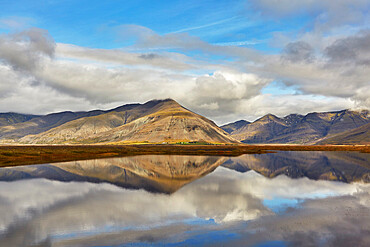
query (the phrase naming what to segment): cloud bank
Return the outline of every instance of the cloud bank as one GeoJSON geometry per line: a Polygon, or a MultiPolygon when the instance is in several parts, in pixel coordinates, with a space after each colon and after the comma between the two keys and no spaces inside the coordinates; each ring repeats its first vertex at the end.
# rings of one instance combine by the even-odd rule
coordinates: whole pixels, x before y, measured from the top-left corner
{"type": "Polygon", "coordinates": [[[106,109],[127,103],[144,102],[152,99],[173,98],[186,107],[206,116],[220,124],[241,119],[253,120],[267,113],[271,113],[281,116],[291,113],[303,114],[314,111],[326,111],[350,108],[370,108],[370,51],[370,32],[366,25],[367,21],[365,13],[369,4],[365,1],[350,2],[343,0],[335,4],[330,1],[302,1],[293,4],[289,1],[252,1],[250,6],[262,16],[273,18],[287,18],[298,13],[300,9],[306,9],[312,18],[312,28],[294,35],[287,32],[277,32],[270,42],[275,41],[281,52],[269,53],[251,48],[229,45],[211,44],[185,32],[160,34],[146,27],[135,25],[120,25],[113,28],[120,40],[133,40],[133,45],[117,49],[97,49],[55,42],[46,30],[36,28],[0,35],[0,112],[14,111],[24,113],[42,114],[66,110],[90,110],[98,108],[106,109]],[[346,18],[337,18],[349,5],[351,10],[346,12],[346,18]],[[350,24],[357,24],[355,29],[346,29],[350,24]],[[276,83],[282,86],[277,89],[276,83]],[[293,92],[287,88],[295,88],[293,92]]]}

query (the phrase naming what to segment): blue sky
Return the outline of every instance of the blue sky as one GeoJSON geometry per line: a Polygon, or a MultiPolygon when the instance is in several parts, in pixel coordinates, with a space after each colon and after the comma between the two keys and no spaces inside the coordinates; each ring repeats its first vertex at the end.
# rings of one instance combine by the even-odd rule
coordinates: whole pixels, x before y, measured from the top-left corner
{"type": "MultiPolygon", "coordinates": [[[[299,23],[289,21],[280,23],[270,20],[263,20],[249,10],[245,1],[137,1],[98,1],[41,1],[47,3],[41,3],[37,1],[4,1],[0,4],[2,11],[2,19],[13,19],[22,22],[20,28],[35,26],[48,30],[56,42],[67,43],[96,48],[120,48],[127,45],[124,39],[120,38],[114,30],[119,26],[125,24],[134,24],[149,28],[160,34],[165,34],[175,32],[186,32],[203,40],[211,43],[244,42],[257,43],[259,48],[268,50],[272,48],[264,45],[271,37],[271,33],[282,29],[286,30],[298,28],[304,20],[299,20],[299,23]]],[[[12,31],[12,27],[2,26],[2,32],[12,31]]]]}
{"type": "Polygon", "coordinates": [[[105,108],[133,101],[143,102],[152,98],[172,97],[188,107],[220,122],[235,120],[242,118],[251,120],[269,112],[282,115],[292,112],[305,114],[310,111],[335,110],[346,108],[368,108],[370,103],[367,99],[369,95],[365,93],[369,88],[368,69],[363,67],[368,60],[369,14],[370,2],[363,0],[353,1],[341,0],[336,3],[328,0],[317,1],[305,0],[293,2],[287,0],[215,1],[148,1],[144,0],[128,1],[51,1],[21,1],[0,1],[0,60],[3,66],[12,68],[12,75],[7,69],[0,75],[4,80],[2,111],[10,110],[37,113],[44,113],[59,110],[83,110],[97,108],[105,108]],[[25,93],[38,94],[47,102],[46,95],[51,95],[61,100],[57,104],[38,104],[31,101],[22,100],[23,104],[33,103],[34,107],[21,107],[21,103],[15,103],[25,93]],[[19,51],[29,54],[25,63],[33,63],[21,74],[19,68],[19,51]],[[11,82],[17,76],[30,88],[17,90],[11,82]],[[95,82],[87,73],[92,67],[105,81],[95,82]],[[114,69],[115,78],[122,77],[121,82],[114,81],[108,74],[114,69]],[[106,92],[107,85],[122,90],[116,95],[117,90],[106,92]],[[46,53],[39,42],[47,46],[51,53],[46,53]],[[14,88],[5,88],[6,80],[14,88]],[[151,79],[143,78],[143,74],[152,75],[151,79]],[[70,76],[56,75],[67,71],[70,76]],[[212,92],[209,88],[225,92],[212,92]],[[15,47],[7,47],[12,41],[15,47]],[[172,93],[168,87],[178,90],[172,93]],[[68,66],[77,70],[72,73],[68,66]],[[89,91],[90,86],[98,89],[89,91]],[[194,96],[189,100],[190,91],[194,96]],[[124,88],[133,88],[125,92],[124,88]],[[153,88],[160,89],[153,93],[153,88]]]}

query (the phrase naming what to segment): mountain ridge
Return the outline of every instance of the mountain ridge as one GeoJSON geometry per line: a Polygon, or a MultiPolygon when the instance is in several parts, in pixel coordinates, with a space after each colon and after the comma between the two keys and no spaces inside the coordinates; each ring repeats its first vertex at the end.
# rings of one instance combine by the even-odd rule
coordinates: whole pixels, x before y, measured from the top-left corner
{"type": "Polygon", "coordinates": [[[333,136],[326,138],[325,139],[318,142],[318,144],[352,144],[350,145],[357,144],[363,144],[367,145],[370,144],[370,123],[368,123],[357,128],[341,132],[333,136]]]}
{"type": "Polygon", "coordinates": [[[113,144],[136,143],[226,143],[248,143],[313,144],[343,144],[370,143],[369,138],[370,118],[368,110],[356,111],[346,110],[327,112],[312,112],[305,115],[295,114],[290,114],[284,117],[278,117],[272,114],[267,114],[252,122],[241,120],[219,127],[211,120],[184,107],[174,100],[168,98],[161,100],[155,99],[142,104],[138,103],[128,104],[105,110],[77,111],[78,112],[67,111],[41,115],[23,114],[10,112],[6,113],[0,113],[0,143],[41,144],[89,144],[100,143],[113,144]]]}
{"type": "Polygon", "coordinates": [[[220,143],[239,143],[231,137],[230,137],[212,121],[185,108],[172,99],[167,99],[163,100],[155,100],[149,101],[143,104],[131,104],[118,107],[98,115],[79,118],[67,122],[43,132],[36,134],[29,134],[19,139],[20,143],[39,144],[46,144],[51,143],[55,144],[72,143],[81,143],[85,144],[96,143],[116,143],[139,142],[155,143],[170,142],[197,142],[220,143]]]}
{"type": "MultiPolygon", "coordinates": [[[[235,129],[231,132],[229,134],[238,140],[244,143],[271,143],[294,144],[314,144],[326,138],[329,138],[338,134],[358,128],[370,122],[369,110],[353,111],[346,109],[346,110],[327,112],[313,112],[305,115],[295,114],[290,114],[282,118],[277,117],[272,114],[268,114],[247,125],[235,129]]],[[[221,126],[224,130],[229,128],[229,126],[235,123],[232,123],[221,126]]],[[[369,131],[369,128],[363,131],[369,131]]]]}
{"type": "Polygon", "coordinates": [[[5,113],[0,113],[0,127],[2,126],[6,126],[6,125],[19,123],[31,120],[33,118],[40,117],[40,115],[26,114],[11,112],[7,112],[5,113]]]}

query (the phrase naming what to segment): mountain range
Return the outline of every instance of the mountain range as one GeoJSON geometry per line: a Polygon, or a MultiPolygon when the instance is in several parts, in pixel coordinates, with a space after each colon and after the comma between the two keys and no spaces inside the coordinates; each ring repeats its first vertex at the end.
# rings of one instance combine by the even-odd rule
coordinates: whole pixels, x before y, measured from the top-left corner
{"type": "Polygon", "coordinates": [[[241,120],[219,127],[212,121],[187,109],[171,99],[154,100],[141,104],[128,104],[109,110],[96,110],[84,112],[62,112],[45,115],[35,115],[15,113],[0,113],[0,143],[47,144],[83,144],[106,143],[113,144],[136,143],[253,143],[321,144],[369,144],[370,115],[368,110],[356,111],[345,110],[333,112],[311,113],[306,115],[292,114],[282,118],[268,114],[252,122],[241,120]]]}
{"type": "Polygon", "coordinates": [[[261,174],[266,177],[273,178],[283,174],[292,178],[300,178],[305,177],[316,180],[327,180],[347,182],[362,181],[366,183],[370,183],[370,166],[368,154],[364,153],[344,152],[319,152],[321,151],[309,152],[286,151],[281,152],[262,154],[248,154],[230,158],[222,164],[222,166],[242,173],[253,170],[261,174]]]}
{"type": "MultiPolygon", "coordinates": [[[[162,143],[193,142],[216,143],[239,143],[212,121],[185,108],[172,99],[166,99],[164,100],[153,100],[143,104],[129,104],[106,111],[98,110],[86,112],[67,112],[55,113],[43,116],[39,116],[19,118],[12,124],[0,126],[0,138],[5,142],[12,142],[34,144],[55,144],[78,143],[82,144],[103,143],[162,143]]],[[[3,123],[9,117],[3,115],[3,123]]]]}
{"type": "Polygon", "coordinates": [[[244,143],[272,143],[295,144],[370,144],[370,118],[369,111],[365,110],[359,111],[342,110],[333,112],[310,113],[306,115],[293,114],[280,118],[272,114],[268,114],[251,123],[243,120],[228,124],[221,127],[234,138],[244,143]]]}
{"type": "Polygon", "coordinates": [[[266,177],[273,178],[282,175],[292,178],[307,178],[317,180],[329,180],[350,183],[355,181],[370,182],[370,167],[368,155],[364,153],[344,152],[304,152],[284,152],[260,154],[249,154],[236,157],[208,156],[168,155],[141,155],[137,156],[87,160],[58,163],[0,168],[0,181],[16,181],[26,179],[44,178],[50,180],[66,182],[74,181],[96,183],[109,183],[126,189],[143,189],[151,192],[171,194],[178,190],[185,185],[210,173],[220,166],[243,173],[252,170],[266,177]]]}

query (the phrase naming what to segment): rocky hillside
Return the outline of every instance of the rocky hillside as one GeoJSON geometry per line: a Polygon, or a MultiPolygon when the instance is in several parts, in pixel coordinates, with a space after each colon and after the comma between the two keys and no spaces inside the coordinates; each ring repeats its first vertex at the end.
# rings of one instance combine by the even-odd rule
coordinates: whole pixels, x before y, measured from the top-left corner
{"type": "Polygon", "coordinates": [[[3,126],[11,125],[13,124],[25,122],[37,117],[40,117],[36,115],[22,114],[10,112],[8,113],[0,113],[0,127],[3,126]]]}
{"type": "Polygon", "coordinates": [[[185,108],[172,99],[153,100],[143,104],[128,104],[109,110],[98,110],[83,112],[61,112],[40,116],[15,113],[0,113],[0,143],[47,144],[83,144],[106,143],[112,144],[135,143],[229,143],[270,143],[293,144],[369,144],[369,130],[370,116],[368,110],[358,111],[345,110],[333,112],[310,113],[306,115],[292,114],[281,118],[271,114],[267,114],[253,122],[242,120],[219,127],[212,121],[185,108]]]}
{"type": "Polygon", "coordinates": [[[50,129],[61,125],[67,122],[77,119],[90,116],[94,116],[99,115],[104,113],[104,111],[100,111],[96,111],[84,112],[66,112],[54,113],[43,116],[38,116],[31,119],[27,121],[19,121],[13,124],[5,125],[0,127],[0,139],[14,139],[16,140],[27,135],[32,134],[36,134],[41,133],[50,129]]]}
{"type": "MultiPolygon", "coordinates": [[[[64,122],[54,127],[36,134],[31,133],[20,138],[16,141],[23,143],[40,144],[86,143],[132,143],[137,142],[158,143],[167,142],[171,143],[182,142],[232,143],[237,143],[237,141],[231,137],[214,123],[210,120],[186,109],[170,98],[165,100],[155,100],[142,104],[127,105],[111,110],[103,112],[99,111],[84,113],[91,116],[77,116],[69,121],[64,122]]],[[[11,125],[16,129],[17,125],[11,125]]]]}
{"type": "MultiPolygon", "coordinates": [[[[342,110],[344,111],[316,113],[310,113],[304,116],[296,114],[292,114],[282,118],[269,114],[249,124],[242,125],[240,128],[236,128],[229,132],[231,136],[240,141],[246,143],[281,143],[314,144],[327,138],[330,138],[344,132],[349,131],[370,123],[369,111],[358,111],[342,110]]],[[[230,130],[230,125],[234,126],[232,123],[221,127],[226,131],[230,130]]],[[[369,127],[363,127],[368,130],[369,127]]],[[[341,141],[336,143],[342,143],[341,141]]]]}
{"type": "Polygon", "coordinates": [[[227,124],[223,126],[222,125],[222,129],[226,131],[226,132],[230,134],[231,133],[239,129],[241,129],[247,125],[251,123],[249,122],[244,120],[240,120],[238,121],[237,121],[233,123],[227,124]]]}
{"type": "Polygon", "coordinates": [[[363,125],[360,127],[337,134],[331,137],[325,139],[319,142],[318,144],[365,144],[369,145],[370,143],[370,123],[363,125]]]}

